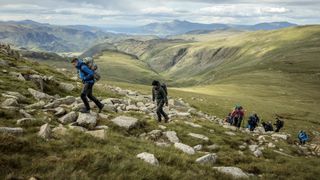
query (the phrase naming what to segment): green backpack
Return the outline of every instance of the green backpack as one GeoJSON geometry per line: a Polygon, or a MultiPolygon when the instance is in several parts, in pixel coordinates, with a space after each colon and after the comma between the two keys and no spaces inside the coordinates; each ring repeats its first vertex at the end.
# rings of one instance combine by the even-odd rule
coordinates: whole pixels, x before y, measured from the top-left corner
{"type": "Polygon", "coordinates": [[[94,79],[95,81],[99,81],[101,78],[101,76],[99,72],[98,71],[98,65],[95,63],[93,58],[91,57],[87,57],[83,59],[83,61],[90,69],[94,71],[94,79]]]}

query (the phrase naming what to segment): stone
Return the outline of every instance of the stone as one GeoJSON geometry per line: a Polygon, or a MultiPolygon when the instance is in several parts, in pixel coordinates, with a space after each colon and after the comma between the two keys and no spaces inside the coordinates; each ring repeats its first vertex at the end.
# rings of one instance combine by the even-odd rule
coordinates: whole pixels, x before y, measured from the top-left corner
{"type": "Polygon", "coordinates": [[[154,140],[155,140],[159,139],[162,135],[162,131],[160,130],[153,130],[148,133],[147,134],[149,138],[149,139],[154,140]]]}
{"type": "Polygon", "coordinates": [[[39,101],[39,102],[29,105],[28,105],[24,108],[29,109],[41,109],[45,106],[45,102],[43,101],[39,101]]]}
{"type": "Polygon", "coordinates": [[[187,154],[191,155],[195,154],[195,150],[191,147],[185,144],[181,143],[174,143],[174,147],[182,151],[187,154]]]}
{"type": "Polygon", "coordinates": [[[17,120],[17,124],[20,125],[26,125],[32,122],[32,121],[36,121],[35,120],[34,118],[24,118],[17,120]]]}
{"type": "Polygon", "coordinates": [[[18,102],[27,101],[27,97],[26,97],[18,92],[6,91],[8,92],[3,93],[2,96],[7,97],[5,96],[10,97],[17,99],[18,102]]]}
{"type": "Polygon", "coordinates": [[[52,131],[55,135],[64,136],[67,132],[67,128],[66,128],[62,125],[60,124],[59,126],[52,129],[52,131]]]}
{"type": "Polygon", "coordinates": [[[20,109],[19,112],[23,117],[28,118],[32,118],[32,116],[23,109],[20,109]]]}
{"type": "Polygon", "coordinates": [[[18,127],[19,128],[5,127],[0,127],[0,133],[4,133],[16,135],[21,135],[24,131],[22,128],[18,127]]]}
{"type": "Polygon", "coordinates": [[[217,150],[221,147],[218,146],[220,145],[214,144],[207,146],[207,149],[212,150],[217,150]]]}
{"type": "Polygon", "coordinates": [[[60,104],[72,105],[70,104],[73,104],[75,101],[76,103],[76,98],[72,96],[67,96],[63,98],[60,98],[54,101],[61,103],[60,104]]]}
{"type": "Polygon", "coordinates": [[[155,142],[156,145],[160,147],[170,147],[170,144],[169,144],[165,142],[155,142]]]}
{"type": "Polygon", "coordinates": [[[270,135],[274,138],[276,138],[286,140],[288,139],[288,135],[275,133],[275,134],[270,135]]]}
{"type": "Polygon", "coordinates": [[[230,131],[226,131],[228,132],[226,132],[224,133],[231,136],[235,136],[236,134],[230,131]]]}
{"type": "Polygon", "coordinates": [[[223,128],[229,129],[233,131],[236,131],[237,129],[237,127],[229,125],[223,125],[223,128]]]}
{"type": "Polygon", "coordinates": [[[137,102],[137,107],[144,107],[145,106],[143,102],[137,102]]]}
{"type": "Polygon", "coordinates": [[[21,73],[13,72],[9,72],[9,76],[10,75],[16,78],[17,80],[24,81],[26,80],[22,74],[21,73]]]}
{"type": "Polygon", "coordinates": [[[85,132],[88,130],[85,128],[80,126],[72,125],[70,123],[69,128],[70,129],[71,129],[75,131],[81,132],[85,132]]]}
{"type": "Polygon", "coordinates": [[[155,165],[159,165],[159,163],[156,157],[152,154],[145,152],[139,154],[138,153],[137,158],[141,159],[150,164],[155,165]]]}
{"type": "Polygon", "coordinates": [[[212,164],[212,165],[216,163],[217,161],[218,156],[214,153],[210,153],[212,154],[208,154],[201,157],[197,159],[196,160],[197,163],[206,164],[204,163],[212,164]]]}
{"type": "Polygon", "coordinates": [[[101,126],[97,126],[96,125],[95,130],[100,130],[104,129],[105,130],[109,129],[109,127],[105,125],[99,125],[101,126]]]}
{"type": "Polygon", "coordinates": [[[61,107],[58,107],[53,110],[55,110],[55,114],[54,115],[59,117],[60,116],[64,115],[66,112],[66,110],[65,109],[61,107]]]}
{"type": "Polygon", "coordinates": [[[191,117],[191,114],[187,112],[179,112],[178,111],[177,116],[184,117],[191,117]]]}
{"type": "Polygon", "coordinates": [[[137,106],[133,105],[129,105],[127,106],[126,107],[126,111],[139,111],[139,108],[137,106]]]}
{"type": "Polygon", "coordinates": [[[59,84],[59,88],[67,92],[70,92],[74,90],[75,88],[75,86],[73,84],[61,82],[59,84]]]}
{"type": "Polygon", "coordinates": [[[34,90],[35,89],[29,88],[28,89],[29,92],[35,99],[40,100],[47,100],[54,99],[54,97],[42,92],[34,90]]]}
{"type": "Polygon", "coordinates": [[[110,116],[102,113],[99,113],[98,116],[99,119],[102,120],[108,120],[110,116]]]}
{"type": "Polygon", "coordinates": [[[241,178],[246,179],[250,177],[239,168],[237,167],[215,167],[213,168],[219,172],[226,174],[228,174],[234,177],[235,178],[241,178]]]}
{"type": "Polygon", "coordinates": [[[239,149],[241,150],[245,150],[246,148],[246,146],[244,145],[239,145],[239,149]]]}
{"type": "Polygon", "coordinates": [[[71,123],[76,121],[78,116],[77,117],[77,113],[73,111],[70,112],[57,120],[63,124],[66,124],[71,123]]]}
{"type": "Polygon", "coordinates": [[[162,125],[158,125],[159,128],[163,130],[164,130],[168,127],[162,125]]]}
{"type": "Polygon", "coordinates": [[[72,111],[78,111],[85,108],[85,105],[82,103],[78,103],[80,104],[75,104],[72,109],[72,111]]]}
{"type": "Polygon", "coordinates": [[[184,123],[193,127],[198,128],[202,128],[202,126],[191,122],[185,121],[184,122],[184,123]]]}
{"type": "Polygon", "coordinates": [[[200,139],[205,141],[209,141],[209,138],[203,135],[194,133],[189,133],[188,135],[192,137],[200,139]]]}
{"type": "Polygon", "coordinates": [[[260,147],[258,145],[249,145],[249,148],[251,152],[257,151],[256,150],[260,147]]]}
{"type": "Polygon", "coordinates": [[[171,143],[176,143],[180,142],[179,137],[178,139],[177,135],[175,131],[167,131],[163,133],[166,137],[171,143]]]}
{"type": "Polygon", "coordinates": [[[38,132],[38,136],[39,136],[44,139],[49,139],[51,135],[51,129],[49,124],[47,123],[45,124],[40,127],[40,131],[38,132]]]}
{"type": "Polygon", "coordinates": [[[78,125],[84,127],[88,129],[93,129],[91,130],[95,129],[95,127],[97,123],[97,114],[92,112],[90,113],[79,113],[79,115],[77,121],[76,121],[78,125]]]}
{"type": "Polygon", "coordinates": [[[19,104],[17,100],[13,98],[8,98],[10,99],[6,99],[3,103],[2,101],[2,106],[12,106],[16,107],[20,105],[19,104]]]}
{"type": "Polygon", "coordinates": [[[111,120],[113,123],[120,127],[122,127],[128,130],[135,127],[137,125],[138,121],[136,118],[124,116],[121,116],[117,117],[111,120]]]}
{"type": "Polygon", "coordinates": [[[267,146],[269,148],[275,148],[276,146],[271,142],[269,142],[267,146]]]}
{"type": "Polygon", "coordinates": [[[104,129],[99,129],[101,130],[86,131],[86,133],[97,138],[102,139],[106,139],[106,130],[104,129]]]}
{"type": "Polygon", "coordinates": [[[258,149],[253,152],[253,153],[255,157],[261,157],[263,154],[261,150],[259,149],[258,149]]]}
{"type": "Polygon", "coordinates": [[[193,149],[197,151],[201,151],[203,147],[200,143],[199,145],[194,146],[193,149]]]}

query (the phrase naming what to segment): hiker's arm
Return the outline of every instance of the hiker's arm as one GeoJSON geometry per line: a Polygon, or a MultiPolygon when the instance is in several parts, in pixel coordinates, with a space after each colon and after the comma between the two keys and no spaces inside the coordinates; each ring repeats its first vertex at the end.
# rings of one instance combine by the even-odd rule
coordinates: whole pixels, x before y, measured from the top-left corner
{"type": "Polygon", "coordinates": [[[87,75],[83,77],[84,82],[85,81],[88,80],[93,79],[94,75],[94,72],[91,70],[86,66],[82,66],[81,69],[81,70],[87,74],[87,75]]]}
{"type": "Polygon", "coordinates": [[[152,90],[152,101],[155,101],[155,91],[153,87],[152,90]]]}
{"type": "Polygon", "coordinates": [[[164,90],[161,88],[161,91],[162,95],[164,98],[166,104],[168,107],[168,101],[167,96],[164,90]]]}

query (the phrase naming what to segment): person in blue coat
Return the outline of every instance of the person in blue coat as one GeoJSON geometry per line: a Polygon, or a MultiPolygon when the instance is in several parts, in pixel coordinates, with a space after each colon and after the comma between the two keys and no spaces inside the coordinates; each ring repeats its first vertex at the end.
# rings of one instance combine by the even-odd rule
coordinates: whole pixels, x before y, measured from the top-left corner
{"type": "Polygon", "coordinates": [[[88,67],[85,63],[77,58],[74,58],[71,62],[76,69],[78,70],[79,76],[82,81],[84,85],[81,94],[81,98],[85,106],[85,108],[81,110],[80,111],[80,112],[85,113],[90,113],[90,106],[87,97],[95,103],[99,109],[99,113],[101,112],[104,106],[96,97],[94,97],[92,93],[94,84],[95,83],[94,74],[95,72],[88,67]]]}
{"type": "Polygon", "coordinates": [[[307,134],[305,134],[307,133],[301,130],[298,135],[298,138],[300,142],[300,144],[304,145],[306,142],[307,140],[308,142],[308,138],[309,139],[307,134]]]}

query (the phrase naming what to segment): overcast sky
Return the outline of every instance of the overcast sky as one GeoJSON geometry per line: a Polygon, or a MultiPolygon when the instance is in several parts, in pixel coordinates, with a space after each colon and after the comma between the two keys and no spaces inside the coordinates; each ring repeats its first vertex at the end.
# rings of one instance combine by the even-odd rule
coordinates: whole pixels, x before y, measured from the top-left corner
{"type": "Polygon", "coordinates": [[[40,22],[44,22],[54,24],[81,24],[92,25],[115,26],[131,26],[142,25],[153,22],[167,22],[175,19],[203,23],[221,23],[244,24],[253,24],[263,22],[286,21],[301,24],[320,24],[320,0],[0,0],[0,20],[4,21],[11,20],[20,20],[29,19],[40,22]]]}

